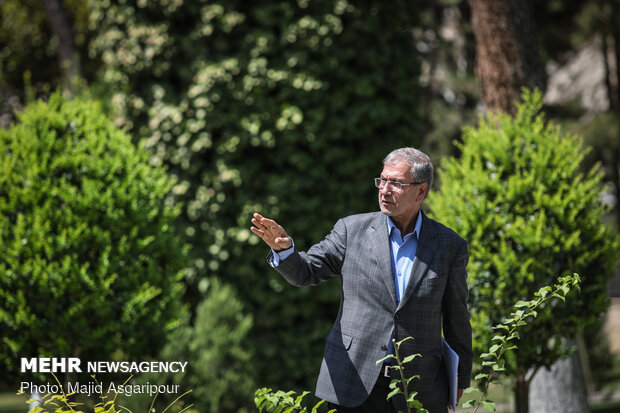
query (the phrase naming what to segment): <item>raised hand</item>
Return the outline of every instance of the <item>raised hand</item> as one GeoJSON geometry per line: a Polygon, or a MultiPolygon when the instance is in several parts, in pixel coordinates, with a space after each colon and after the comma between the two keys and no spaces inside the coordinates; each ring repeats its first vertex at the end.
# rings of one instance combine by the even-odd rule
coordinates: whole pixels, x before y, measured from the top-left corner
{"type": "Polygon", "coordinates": [[[251,221],[254,226],[250,228],[252,232],[259,236],[265,243],[275,251],[279,251],[287,249],[292,246],[292,241],[282,226],[281,226],[274,220],[264,217],[258,213],[254,213],[251,221]]]}

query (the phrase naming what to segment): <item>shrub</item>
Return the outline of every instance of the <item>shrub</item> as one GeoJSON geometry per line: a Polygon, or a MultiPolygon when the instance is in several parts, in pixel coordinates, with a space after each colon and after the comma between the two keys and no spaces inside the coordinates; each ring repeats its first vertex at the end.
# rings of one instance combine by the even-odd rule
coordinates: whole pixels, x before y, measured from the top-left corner
{"type": "MultiPolygon", "coordinates": [[[[181,389],[192,389],[192,393],[186,396],[172,407],[172,411],[184,407],[186,402],[192,402],[197,412],[250,412],[251,399],[255,385],[255,372],[252,364],[253,354],[247,348],[247,336],[252,324],[252,316],[244,314],[244,308],[233,288],[214,279],[209,285],[205,299],[197,306],[195,320],[175,330],[158,358],[166,360],[188,360],[187,371],[182,374],[145,374],[136,378],[135,383],[179,384],[181,389]]],[[[148,395],[140,397],[133,396],[129,397],[121,397],[122,405],[138,412],[148,401],[148,395]]],[[[174,402],[175,395],[160,394],[156,404],[163,409],[166,405],[174,402]]]]}
{"type": "Polygon", "coordinates": [[[116,349],[122,349],[128,356],[154,353],[179,318],[180,275],[185,261],[180,242],[173,230],[173,222],[179,211],[179,207],[163,203],[173,183],[162,168],[150,166],[147,151],[132,144],[128,136],[114,127],[94,103],[79,99],[67,101],[59,94],[54,94],[47,103],[40,101],[28,106],[10,130],[0,130],[0,328],[2,335],[0,346],[0,363],[13,373],[19,368],[19,357],[54,357],[71,356],[91,360],[107,359],[116,349]]]}
{"type": "Polygon", "coordinates": [[[515,374],[519,388],[527,387],[533,371],[542,366],[549,366],[569,351],[564,338],[574,337],[585,326],[595,321],[608,306],[606,283],[618,258],[618,240],[601,221],[606,209],[599,201],[602,192],[600,171],[595,167],[583,173],[580,166],[586,152],[579,137],[564,134],[539,112],[543,103],[539,92],[525,92],[515,118],[505,114],[492,114],[480,121],[478,127],[465,129],[461,158],[445,160],[440,176],[442,190],[431,194],[430,201],[433,214],[469,241],[470,252],[469,277],[471,314],[475,337],[474,352],[481,355],[493,335],[492,326],[503,322],[505,309],[543,285],[551,285],[560,276],[576,272],[582,276],[581,294],[569,303],[557,303],[540,306],[536,319],[523,328],[518,352],[508,355],[506,369],[509,374],[515,374]]]}

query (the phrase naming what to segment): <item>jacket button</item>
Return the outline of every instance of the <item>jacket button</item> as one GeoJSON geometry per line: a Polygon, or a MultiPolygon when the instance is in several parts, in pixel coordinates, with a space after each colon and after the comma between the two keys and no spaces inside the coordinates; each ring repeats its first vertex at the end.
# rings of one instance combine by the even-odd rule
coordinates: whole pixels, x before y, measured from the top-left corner
{"type": "Polygon", "coordinates": [[[387,347],[386,345],[382,345],[381,348],[382,351],[387,351],[387,347]]]}
{"type": "Polygon", "coordinates": [[[399,314],[395,314],[394,317],[395,320],[398,320],[400,318],[399,314]]]}

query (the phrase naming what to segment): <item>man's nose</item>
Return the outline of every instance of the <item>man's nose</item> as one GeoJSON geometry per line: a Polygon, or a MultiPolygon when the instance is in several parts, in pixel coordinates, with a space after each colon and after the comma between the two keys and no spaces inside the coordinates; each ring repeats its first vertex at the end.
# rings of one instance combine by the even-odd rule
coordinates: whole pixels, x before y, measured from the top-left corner
{"type": "Polygon", "coordinates": [[[379,188],[379,192],[382,194],[386,195],[390,193],[391,193],[392,190],[391,185],[390,186],[387,182],[379,188]]]}

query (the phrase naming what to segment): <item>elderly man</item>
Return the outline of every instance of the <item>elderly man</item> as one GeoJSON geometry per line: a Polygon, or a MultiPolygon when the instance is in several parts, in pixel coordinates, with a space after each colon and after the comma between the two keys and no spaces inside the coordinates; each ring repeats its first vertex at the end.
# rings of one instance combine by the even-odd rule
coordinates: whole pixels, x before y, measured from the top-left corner
{"type": "Polygon", "coordinates": [[[399,396],[388,401],[390,374],[395,377],[395,372],[384,365],[376,365],[376,361],[393,352],[393,342],[411,336],[400,348],[401,358],[413,354],[422,355],[404,366],[407,376],[420,375],[420,379],[411,381],[411,388],[419,392],[417,398],[430,413],[447,411],[449,387],[442,349],[442,331],[446,341],[459,356],[458,375],[458,398],[469,384],[472,364],[471,329],[467,307],[468,291],[466,282],[468,257],[467,243],[453,231],[426,216],[420,208],[433,181],[433,167],[427,155],[415,148],[400,148],[387,155],[381,175],[373,181],[378,189],[379,212],[348,216],[339,220],[329,235],[306,252],[298,252],[283,227],[273,220],[254,213],[252,230],[272,249],[268,257],[270,264],[290,283],[297,286],[314,285],[335,276],[341,276],[341,295],[339,312],[327,341],[316,389],[316,395],[330,402],[330,406],[341,412],[392,412],[406,409],[404,398],[399,396]]]}

